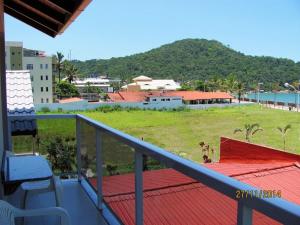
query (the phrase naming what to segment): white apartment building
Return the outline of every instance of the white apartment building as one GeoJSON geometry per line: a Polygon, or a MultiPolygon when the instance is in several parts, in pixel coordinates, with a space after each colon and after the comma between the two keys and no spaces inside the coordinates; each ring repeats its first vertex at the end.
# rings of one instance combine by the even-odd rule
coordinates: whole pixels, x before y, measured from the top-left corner
{"type": "Polygon", "coordinates": [[[106,78],[96,77],[97,78],[92,78],[76,79],[72,82],[77,88],[80,93],[83,93],[84,88],[89,84],[90,86],[100,88],[103,92],[108,93],[112,93],[113,91],[113,87],[111,87],[110,82],[110,80],[106,78]]]}
{"type": "Polygon", "coordinates": [[[6,70],[29,70],[32,84],[32,88],[33,94],[34,104],[43,103],[53,103],[53,79],[52,56],[46,56],[44,52],[36,50],[32,50],[23,48],[23,42],[5,42],[6,58],[6,70]]]}

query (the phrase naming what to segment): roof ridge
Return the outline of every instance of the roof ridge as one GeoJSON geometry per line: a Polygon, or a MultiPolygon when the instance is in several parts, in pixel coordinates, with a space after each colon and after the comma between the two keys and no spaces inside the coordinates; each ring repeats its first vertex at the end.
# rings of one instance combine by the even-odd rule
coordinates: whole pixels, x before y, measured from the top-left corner
{"type": "MultiPolygon", "coordinates": [[[[155,196],[165,194],[171,193],[169,192],[162,193],[160,192],[154,192],[173,188],[172,193],[181,192],[188,190],[186,189],[180,189],[174,190],[174,188],[186,186],[190,186],[189,190],[201,188],[205,187],[209,188],[209,186],[203,184],[203,183],[197,181],[186,183],[176,185],[172,185],[164,187],[159,188],[155,188],[144,190],[143,191],[144,194],[152,191],[151,196],[155,196]],[[201,186],[191,186],[194,184],[198,184],[201,186]]],[[[135,198],[135,196],[134,192],[126,192],[128,193],[124,193],[109,195],[105,195],[102,197],[107,198],[113,198],[127,195],[128,198],[135,198]]],[[[114,200],[112,199],[108,201],[110,202],[119,202],[128,200],[126,199],[121,199],[119,198],[114,200]]],[[[145,198],[149,197],[150,196],[145,196],[145,198]]]]}
{"type": "Polygon", "coordinates": [[[235,177],[245,175],[258,173],[263,172],[274,170],[285,168],[293,166],[298,166],[297,167],[299,166],[295,165],[295,163],[296,162],[290,163],[286,165],[280,165],[269,168],[258,169],[254,171],[252,171],[241,173],[227,175],[230,177],[235,177]]]}
{"type": "MultiPolygon", "coordinates": [[[[201,183],[197,181],[192,181],[190,182],[184,183],[172,185],[161,187],[152,188],[146,189],[143,190],[144,194],[146,192],[161,190],[163,190],[169,188],[179,187],[182,186],[189,185],[197,183],[201,183]]],[[[134,191],[130,191],[130,192],[119,193],[107,195],[104,195],[104,197],[114,197],[128,195],[136,193],[134,191]]]]}

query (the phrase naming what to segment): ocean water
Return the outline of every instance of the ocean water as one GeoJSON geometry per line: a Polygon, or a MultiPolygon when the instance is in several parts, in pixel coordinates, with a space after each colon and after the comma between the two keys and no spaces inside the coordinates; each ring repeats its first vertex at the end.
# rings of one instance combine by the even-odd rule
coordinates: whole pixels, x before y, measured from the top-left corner
{"type": "MultiPolygon", "coordinates": [[[[295,93],[259,93],[259,99],[265,101],[274,101],[279,102],[292,103],[297,104],[297,94],[295,93]]],[[[250,94],[246,94],[245,96],[246,98],[255,99],[257,100],[258,94],[256,93],[252,93],[250,94]]]]}

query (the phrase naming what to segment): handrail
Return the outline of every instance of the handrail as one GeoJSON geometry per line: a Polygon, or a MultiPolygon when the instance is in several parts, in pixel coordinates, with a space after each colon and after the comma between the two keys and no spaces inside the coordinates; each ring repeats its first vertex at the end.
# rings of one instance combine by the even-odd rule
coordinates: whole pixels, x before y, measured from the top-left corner
{"type": "MultiPolygon", "coordinates": [[[[273,219],[285,224],[300,224],[300,206],[294,203],[278,198],[269,199],[267,198],[262,198],[253,195],[251,198],[246,198],[236,199],[236,192],[239,190],[255,190],[259,191],[259,189],[212,170],[188,160],[180,157],[161,148],[148,143],[94,120],[79,114],[75,115],[69,114],[65,115],[60,114],[56,115],[39,115],[29,116],[29,117],[34,119],[65,118],[75,118],[83,121],[97,129],[114,137],[124,143],[134,148],[139,153],[153,157],[162,163],[190,177],[227,196],[237,201],[241,205],[258,211],[273,219]]],[[[26,116],[9,116],[11,119],[16,118],[29,118],[26,116]]]]}
{"type": "Polygon", "coordinates": [[[259,191],[259,189],[217,172],[195,163],[189,160],[180,157],[161,148],[146,142],[103,124],[99,122],[82,115],[78,114],[77,118],[85,121],[90,125],[107,133],[113,136],[124,143],[134,148],[144,154],[152,157],[158,160],[162,163],[204,184],[233,199],[241,202],[247,206],[258,211],[280,222],[287,224],[299,224],[300,218],[300,206],[282,199],[270,199],[253,196],[253,198],[244,198],[236,200],[236,190],[255,190],[259,191]]]}

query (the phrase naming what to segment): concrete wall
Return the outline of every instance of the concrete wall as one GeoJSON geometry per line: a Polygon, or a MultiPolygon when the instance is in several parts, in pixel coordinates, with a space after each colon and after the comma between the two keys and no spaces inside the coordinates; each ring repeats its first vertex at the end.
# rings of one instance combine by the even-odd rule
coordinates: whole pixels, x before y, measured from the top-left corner
{"type": "Polygon", "coordinates": [[[208,108],[217,107],[221,108],[228,107],[238,106],[251,104],[253,103],[244,103],[238,104],[240,103],[224,104],[214,104],[192,105],[185,105],[179,101],[163,102],[157,101],[159,102],[144,102],[146,103],[140,102],[124,102],[118,103],[108,102],[90,103],[86,100],[81,100],[83,101],[68,103],[48,103],[40,104],[42,103],[35,104],[35,107],[36,111],[41,111],[42,108],[45,107],[49,108],[52,111],[56,111],[60,109],[64,111],[77,111],[92,110],[97,108],[100,107],[108,105],[110,106],[119,105],[122,107],[137,107],[143,109],[160,109],[165,108],[169,109],[182,107],[184,106],[190,109],[196,109],[203,110],[208,108]]]}
{"type": "Polygon", "coordinates": [[[183,105],[182,103],[174,102],[163,102],[151,103],[132,102],[112,103],[113,102],[89,103],[88,101],[84,100],[83,101],[68,103],[53,103],[35,104],[35,110],[40,112],[42,108],[45,107],[49,108],[52,111],[58,111],[56,110],[61,109],[64,111],[75,111],[92,110],[97,108],[100,107],[108,105],[110,106],[119,105],[122,107],[137,107],[143,109],[151,109],[174,108],[182,107],[183,105]]]}
{"type": "Polygon", "coordinates": [[[253,103],[248,102],[250,103],[234,103],[228,104],[230,103],[214,104],[206,104],[190,105],[186,105],[187,108],[192,109],[197,109],[201,110],[202,109],[206,109],[215,107],[219,108],[230,107],[246,105],[253,104],[253,103]]]}

